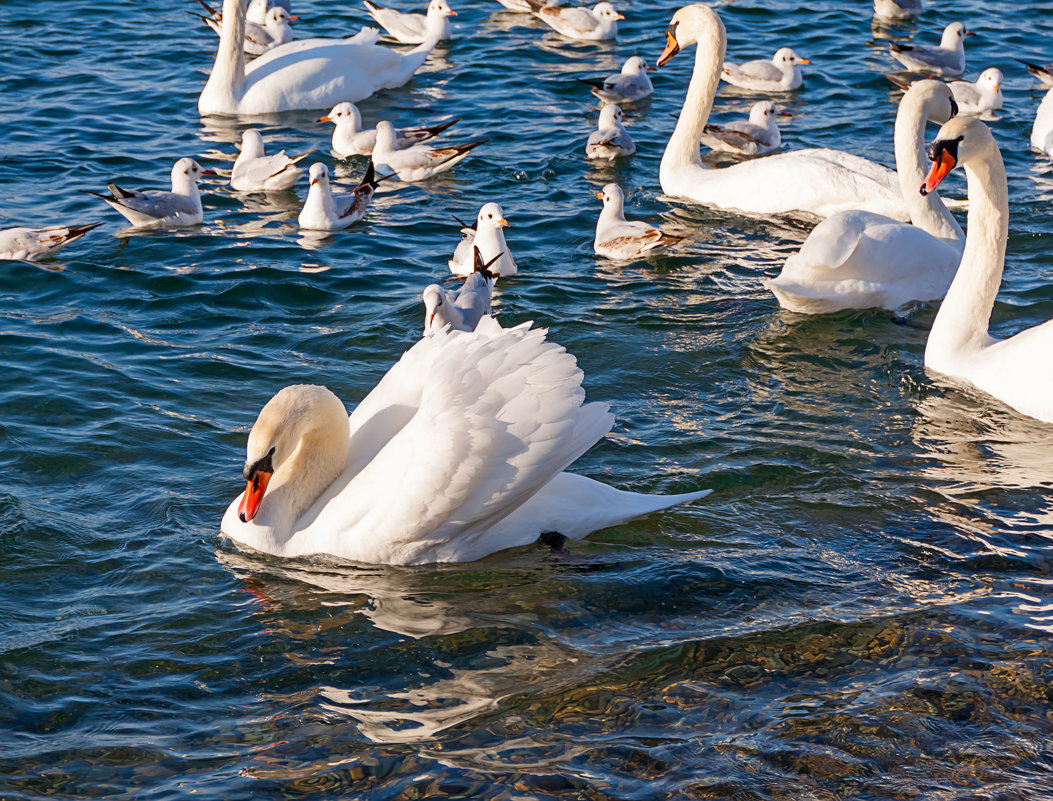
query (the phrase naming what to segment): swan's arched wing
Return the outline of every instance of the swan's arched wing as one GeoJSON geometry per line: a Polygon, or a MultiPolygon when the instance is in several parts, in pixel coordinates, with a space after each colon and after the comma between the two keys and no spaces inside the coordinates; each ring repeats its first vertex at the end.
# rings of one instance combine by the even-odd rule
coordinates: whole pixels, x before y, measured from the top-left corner
{"type": "MultiPolygon", "coordinates": [[[[301,533],[316,545],[319,537],[341,542],[339,551],[364,561],[414,563],[434,560],[434,552],[452,541],[472,541],[509,514],[608,432],[613,422],[605,404],[583,404],[582,372],[562,347],[544,340],[545,331],[524,325],[505,330],[487,316],[473,333],[440,331],[409,351],[419,351],[404,366],[418,371],[421,394],[417,411],[368,464],[336,492],[332,487],[306,515],[318,514],[301,533]]],[[[393,395],[405,387],[406,377],[398,376],[393,395]]]]}

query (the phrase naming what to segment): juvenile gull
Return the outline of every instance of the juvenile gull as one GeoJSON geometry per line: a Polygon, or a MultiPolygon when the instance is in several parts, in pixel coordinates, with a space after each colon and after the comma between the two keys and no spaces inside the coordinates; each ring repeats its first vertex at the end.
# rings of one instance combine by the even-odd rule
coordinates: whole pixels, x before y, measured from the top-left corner
{"type": "Polygon", "coordinates": [[[632,260],[640,258],[653,251],[667,247],[681,241],[683,237],[672,236],[643,221],[627,221],[624,215],[624,195],[618,184],[610,183],[595,195],[604,204],[597,223],[594,242],[594,251],[598,255],[617,260],[632,260]]]}

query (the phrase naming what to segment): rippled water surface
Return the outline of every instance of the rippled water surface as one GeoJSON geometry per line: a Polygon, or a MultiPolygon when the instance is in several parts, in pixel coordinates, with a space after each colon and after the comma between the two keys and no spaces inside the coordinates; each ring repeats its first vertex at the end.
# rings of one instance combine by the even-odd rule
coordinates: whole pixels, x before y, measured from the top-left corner
{"type": "MultiPolygon", "coordinates": [[[[221,180],[204,184],[205,225],[180,232],[134,232],[92,196],[111,179],[134,186],[164,185],[174,159],[192,154],[207,167],[229,168],[244,122],[200,119],[195,106],[216,42],[185,13],[192,3],[0,3],[3,46],[1,224],[107,221],[107,225],[43,264],[0,263],[0,469],[0,797],[654,799],[1043,799],[1052,796],[1053,430],[925,373],[921,356],[935,307],[802,318],[782,312],[763,286],[808,232],[791,220],[756,221],[664,201],[657,166],[684,93],[694,52],[684,52],[655,76],[656,96],[628,122],[639,152],[628,164],[596,169],[582,157],[598,108],[576,78],[606,75],[635,52],[654,62],[675,5],[632,2],[617,44],[572,44],[489,0],[461,0],[454,38],[410,84],[362,103],[364,117],[409,122],[461,116],[449,140],[492,139],[445,177],[379,195],[362,224],[319,242],[302,239],[294,222],[303,194],[235,196],[221,180]],[[240,551],[218,533],[223,508],[239,490],[246,432],[264,401],[289,382],[325,383],[352,406],[420,334],[422,286],[444,279],[459,227],[487,199],[502,203],[520,276],[500,283],[497,310],[504,325],[534,319],[579,358],[590,398],[611,402],[618,424],[573,469],[623,488],[667,492],[713,487],[708,500],[573,543],[564,556],[530,546],[473,563],[406,569],[270,558],[240,551]],[[597,188],[614,179],[626,189],[630,215],[697,232],[688,245],[652,261],[620,266],[591,255],[597,188]]],[[[769,54],[786,43],[813,60],[784,131],[784,147],[835,146],[891,163],[895,101],[883,39],[934,38],[955,17],[980,34],[968,42],[969,76],[992,64],[1006,72],[1006,107],[994,127],[1007,161],[1012,196],[1010,254],[992,329],[1001,336],[1053,317],[1053,168],[1026,143],[1041,91],[1010,55],[1049,62],[1050,4],[934,2],[918,23],[872,29],[869,3],[756,1],[721,6],[735,60],[769,54]]],[[[334,164],[318,111],[284,114],[261,125],[268,143],[334,164]]],[[[293,0],[300,34],[345,35],[366,20],[354,3],[293,0]]],[[[742,115],[755,97],[723,91],[714,118],[742,115]]],[[[354,183],[365,165],[335,163],[340,184],[354,183]]]]}

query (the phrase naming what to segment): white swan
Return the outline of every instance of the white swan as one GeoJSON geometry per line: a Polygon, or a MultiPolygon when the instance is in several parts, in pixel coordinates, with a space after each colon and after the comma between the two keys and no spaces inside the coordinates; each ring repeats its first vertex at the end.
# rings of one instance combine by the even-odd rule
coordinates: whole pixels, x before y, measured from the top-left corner
{"type": "Polygon", "coordinates": [[[667,31],[667,46],[656,64],[661,67],[683,47],[698,43],[693,72],[681,113],[660,164],[660,182],[665,194],[709,206],[755,214],[781,214],[800,210],[824,217],[848,209],[862,209],[904,220],[910,216],[901,196],[895,172],[863,158],[839,150],[811,149],[773,155],[719,169],[706,169],[701,162],[699,143],[711,110],[725,54],[726,37],[723,24],[715,11],[702,3],[679,8],[667,31]]]}
{"type": "Polygon", "coordinates": [[[441,30],[435,28],[424,43],[403,54],[375,44],[379,33],[376,29],[364,29],[349,39],[310,39],[290,42],[272,49],[247,66],[241,44],[244,38],[245,10],[242,0],[224,0],[220,41],[212,71],[199,99],[198,107],[201,114],[260,115],[299,109],[327,109],[342,101],[357,102],[379,90],[401,86],[410,79],[440,39],[441,30]]]}
{"type": "Polygon", "coordinates": [[[961,165],[966,172],[969,200],[968,233],[961,263],[931,328],[924,356],[925,368],[964,380],[1024,414],[1053,424],[1053,320],[1031,328],[1004,340],[996,340],[988,333],[989,321],[1003,272],[1009,220],[1007,179],[1001,155],[988,126],[973,118],[955,118],[942,126],[929,151],[933,165],[920,191],[932,191],[955,166],[961,165]]]}
{"type": "Polygon", "coordinates": [[[936,194],[920,195],[917,189],[925,175],[927,164],[924,145],[926,119],[944,123],[957,111],[952,91],[943,81],[927,80],[912,84],[901,100],[895,124],[895,147],[898,173],[904,199],[910,210],[912,225],[868,212],[855,210],[843,212],[825,219],[813,229],[799,251],[787,259],[779,276],[765,283],[783,308],[805,314],[826,313],[849,308],[883,307],[892,311],[910,302],[934,300],[944,296],[958,266],[965,240],[962,230],[936,194]]]}
{"type": "Polygon", "coordinates": [[[708,491],[662,496],[624,492],[585,477],[561,472],[610,430],[614,420],[605,403],[583,403],[582,374],[573,356],[527,324],[506,330],[486,316],[473,333],[443,330],[421,340],[403,355],[348,418],[342,402],[325,387],[302,385],[284,388],[265,405],[247,438],[246,489],[227,509],[220,528],[225,535],[257,550],[284,557],[322,553],[366,563],[412,564],[474,560],[501,549],[533,543],[542,532],[557,531],[571,539],[706,495],[708,491]]]}

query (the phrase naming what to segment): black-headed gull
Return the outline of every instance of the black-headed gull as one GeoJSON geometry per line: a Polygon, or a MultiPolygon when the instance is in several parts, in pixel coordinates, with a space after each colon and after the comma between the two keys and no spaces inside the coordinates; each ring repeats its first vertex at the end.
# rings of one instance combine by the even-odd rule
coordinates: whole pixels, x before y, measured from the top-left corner
{"type": "Polygon", "coordinates": [[[414,13],[405,13],[379,6],[369,0],[362,0],[370,16],[398,42],[406,44],[421,44],[427,39],[429,31],[441,26],[440,42],[451,38],[450,16],[456,16],[456,12],[452,10],[446,0],[430,0],[426,14],[414,13]]]}
{"type": "Polygon", "coordinates": [[[874,15],[879,18],[890,19],[905,19],[922,13],[924,9],[923,0],[874,0],[874,15]]]}
{"type": "MultiPolygon", "coordinates": [[[[983,71],[975,82],[963,81],[953,81],[948,84],[952,92],[957,108],[955,113],[962,115],[990,116],[990,112],[1002,108],[1003,98],[1000,87],[1004,80],[1004,76],[998,68],[991,67],[983,71]]],[[[886,78],[903,90],[908,90],[913,83],[895,75],[890,75],[886,78]]]]}
{"type": "Polygon", "coordinates": [[[811,60],[798,56],[790,47],[783,47],[776,51],[771,60],[760,59],[748,61],[738,65],[728,62],[723,63],[721,75],[722,80],[737,87],[754,91],[777,92],[794,90],[801,86],[803,80],[799,66],[810,64],[811,60]]]}
{"type": "Polygon", "coordinates": [[[640,56],[633,56],[625,61],[620,72],[600,80],[579,79],[592,86],[592,92],[605,101],[614,103],[631,102],[650,96],[653,92],[653,85],[646,72],[654,70],[640,56]]]}
{"type": "MultiPolygon", "coordinates": [[[[318,122],[331,122],[335,124],[332,142],[332,150],[342,158],[347,158],[354,155],[371,155],[376,142],[377,133],[375,128],[363,129],[360,112],[354,104],[349,102],[338,103],[327,115],[319,118],[318,122]]],[[[433,126],[422,126],[396,129],[397,147],[403,148],[432,139],[459,121],[459,117],[433,126]]]]}
{"type": "Polygon", "coordinates": [[[372,158],[378,171],[389,174],[394,172],[401,181],[409,182],[422,181],[447,170],[466,157],[474,148],[488,140],[477,140],[463,144],[440,147],[418,144],[402,149],[398,148],[396,133],[393,125],[386,120],[377,123],[377,139],[373,149],[372,158]]]}
{"type": "MultiPolygon", "coordinates": [[[[246,18],[244,41],[244,50],[247,54],[260,55],[282,44],[293,41],[294,35],[289,22],[300,19],[281,6],[273,6],[264,11],[262,20],[257,23],[246,18]]],[[[201,20],[219,36],[222,28],[222,12],[211,7],[203,0],[198,0],[209,16],[188,12],[201,20]]]]}
{"type": "Polygon", "coordinates": [[[919,71],[948,76],[958,76],[964,72],[965,64],[964,39],[975,34],[967,30],[961,22],[953,22],[946,26],[943,32],[940,45],[936,46],[924,45],[905,45],[890,41],[890,55],[911,71],[919,71]]]}
{"type": "Polygon", "coordinates": [[[586,156],[591,159],[604,159],[612,161],[618,158],[632,155],[636,149],[633,141],[622,125],[623,113],[616,104],[607,104],[600,111],[596,130],[589,136],[586,146],[586,156]]]}
{"type": "Polygon", "coordinates": [[[517,274],[518,268],[504,237],[504,228],[508,226],[501,206],[495,202],[488,202],[480,208],[474,228],[462,224],[462,238],[448,263],[451,270],[455,275],[463,277],[470,275],[475,269],[473,252],[477,249],[496,277],[509,277],[517,274]],[[500,256],[500,260],[494,263],[496,256],[500,256]]]}
{"type": "Polygon", "coordinates": [[[625,18],[608,2],[600,2],[591,9],[583,7],[566,7],[549,5],[539,0],[527,0],[533,14],[558,33],[569,38],[588,41],[598,41],[615,39],[618,31],[618,21],[625,18]]]}
{"type": "Polygon", "coordinates": [[[245,192],[266,191],[281,191],[292,187],[297,181],[303,170],[296,166],[298,162],[307,157],[307,153],[291,158],[286,155],[284,149],[273,155],[266,155],[262,137],[258,130],[250,129],[243,133],[240,153],[235,162],[231,173],[230,186],[237,191],[245,192]]]}
{"type": "Polygon", "coordinates": [[[608,183],[596,196],[604,205],[597,222],[594,244],[595,254],[617,260],[631,260],[640,258],[653,251],[667,247],[681,241],[683,237],[672,236],[647,223],[640,221],[627,221],[624,215],[624,194],[616,183],[608,183]]]}
{"type": "Polygon", "coordinates": [[[781,144],[781,136],[776,117],[790,115],[784,112],[780,113],[776,105],[769,101],[759,101],[752,106],[748,120],[733,121],[722,125],[708,123],[704,128],[701,142],[712,150],[750,156],[767,154],[779,148],[781,144]]]}
{"type": "Polygon", "coordinates": [[[350,192],[333,192],[330,186],[328,167],[321,163],[312,164],[309,172],[310,184],[307,197],[298,218],[298,224],[303,229],[323,231],[332,231],[345,229],[363,217],[370,202],[380,179],[376,178],[374,164],[370,161],[361,183],[350,192]]]}
{"type": "Polygon", "coordinates": [[[213,170],[204,170],[192,158],[184,157],[177,161],[171,171],[171,191],[159,190],[126,190],[111,182],[106,185],[112,195],[108,197],[93,192],[89,193],[105,201],[128,220],[133,226],[146,227],[175,227],[197,225],[203,221],[203,212],[197,184],[202,175],[216,175],[213,170]]]}
{"type": "Polygon", "coordinates": [[[0,260],[25,261],[36,261],[50,256],[67,244],[83,236],[91,230],[104,223],[98,222],[89,224],[68,226],[53,226],[37,229],[18,227],[0,230],[0,260]]]}
{"type": "Polygon", "coordinates": [[[1019,59],[1013,59],[1020,63],[1024,64],[1028,71],[1038,79],[1042,85],[1049,87],[1053,87],[1053,63],[1044,65],[1040,65],[1019,59]]]}
{"type": "Polygon", "coordinates": [[[483,261],[479,248],[475,247],[473,251],[473,269],[459,289],[447,292],[439,284],[431,284],[424,289],[422,296],[425,306],[425,323],[423,332],[426,336],[449,325],[452,330],[474,331],[482,317],[491,313],[492,290],[498,276],[488,268],[503,254],[499,254],[487,263],[483,261]]]}

